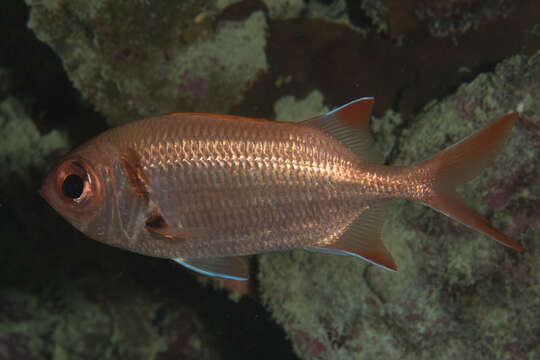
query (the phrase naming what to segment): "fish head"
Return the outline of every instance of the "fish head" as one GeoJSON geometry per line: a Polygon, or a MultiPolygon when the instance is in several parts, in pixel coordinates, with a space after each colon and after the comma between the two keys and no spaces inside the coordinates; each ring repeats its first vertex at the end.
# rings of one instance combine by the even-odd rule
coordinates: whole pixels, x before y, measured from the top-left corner
{"type": "Polygon", "coordinates": [[[69,154],[47,174],[42,183],[40,194],[56,211],[80,231],[88,235],[91,229],[103,224],[103,218],[105,214],[106,200],[106,184],[107,169],[110,165],[103,153],[95,146],[88,144],[69,154]]]}

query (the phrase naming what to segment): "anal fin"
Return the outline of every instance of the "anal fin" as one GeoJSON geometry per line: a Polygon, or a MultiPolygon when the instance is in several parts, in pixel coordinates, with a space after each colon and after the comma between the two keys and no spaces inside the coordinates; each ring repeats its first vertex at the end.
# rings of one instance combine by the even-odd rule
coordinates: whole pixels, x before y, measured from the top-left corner
{"type": "Polygon", "coordinates": [[[358,257],[389,270],[396,271],[397,267],[394,260],[382,242],[381,235],[382,226],[385,220],[387,210],[391,202],[387,201],[374,204],[361,214],[345,233],[334,243],[323,247],[307,248],[307,250],[330,254],[352,256],[358,257]]]}
{"type": "Polygon", "coordinates": [[[249,265],[245,257],[220,257],[218,258],[207,258],[185,259],[178,258],[173,260],[189,269],[204,275],[212,276],[241,281],[249,280],[249,265]]]}

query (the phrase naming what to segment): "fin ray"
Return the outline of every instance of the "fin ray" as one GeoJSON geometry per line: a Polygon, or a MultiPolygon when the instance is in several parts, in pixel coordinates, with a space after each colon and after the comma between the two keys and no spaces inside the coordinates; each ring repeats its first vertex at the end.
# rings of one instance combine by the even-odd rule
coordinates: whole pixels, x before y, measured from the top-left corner
{"type": "Polygon", "coordinates": [[[450,182],[455,186],[466,182],[476,177],[493,161],[500,151],[504,144],[519,113],[510,113],[492,122],[480,130],[459,142],[445,149],[432,158],[423,162],[427,165],[437,167],[438,175],[441,181],[450,182]]]}
{"type": "Polygon", "coordinates": [[[373,97],[366,97],[352,101],[325,114],[311,119],[305,120],[302,124],[316,128],[325,132],[334,137],[348,147],[365,161],[373,163],[382,163],[384,159],[373,147],[374,142],[369,127],[369,121],[374,101],[373,97]]]}
{"type": "Polygon", "coordinates": [[[492,162],[504,144],[519,113],[510,113],[494,121],[474,134],[444,150],[432,158],[417,165],[425,168],[433,174],[434,181],[433,190],[421,201],[436,210],[445,214],[463,224],[487,235],[504,245],[519,251],[523,250],[522,246],[514,240],[493,227],[488,221],[463,201],[455,192],[455,187],[477,176],[488,164],[492,162]]]}
{"type": "Polygon", "coordinates": [[[149,225],[146,225],[147,230],[160,237],[168,239],[192,239],[196,237],[197,230],[193,229],[177,228],[173,228],[168,226],[160,227],[153,227],[149,225]]]}
{"type": "Polygon", "coordinates": [[[439,191],[427,204],[436,210],[471,228],[483,233],[491,237],[500,243],[504,245],[519,251],[525,250],[522,246],[510,237],[501,232],[495,228],[481,215],[463,201],[454,191],[448,190],[439,191]]]}
{"type": "Polygon", "coordinates": [[[148,231],[160,238],[169,239],[191,239],[197,236],[197,234],[200,234],[202,230],[192,228],[188,229],[184,228],[177,228],[170,226],[157,209],[158,208],[153,208],[149,216],[145,222],[145,226],[148,231]]]}
{"type": "Polygon", "coordinates": [[[360,215],[344,234],[334,243],[323,247],[311,248],[307,248],[307,250],[337,255],[342,255],[359,257],[369,262],[389,270],[396,271],[397,267],[393,258],[384,245],[381,238],[382,227],[384,223],[391,201],[384,201],[372,205],[360,215]]]}
{"type": "Polygon", "coordinates": [[[186,259],[177,258],[173,260],[183,266],[198,273],[210,276],[241,281],[249,280],[249,265],[245,257],[223,257],[221,258],[208,258],[186,259]]]}

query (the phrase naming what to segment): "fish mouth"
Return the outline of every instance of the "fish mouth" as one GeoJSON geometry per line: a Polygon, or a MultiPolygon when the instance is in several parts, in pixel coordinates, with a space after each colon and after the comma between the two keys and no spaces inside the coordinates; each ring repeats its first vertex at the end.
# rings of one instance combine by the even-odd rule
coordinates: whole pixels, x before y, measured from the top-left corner
{"type": "Polygon", "coordinates": [[[41,198],[43,198],[51,207],[52,205],[50,199],[50,195],[43,187],[38,190],[37,191],[37,192],[41,198]]]}
{"type": "Polygon", "coordinates": [[[47,193],[45,189],[45,181],[41,186],[37,191],[37,192],[39,195],[39,196],[48,201],[48,197],[47,193]]]}
{"type": "Polygon", "coordinates": [[[44,188],[44,184],[42,184],[40,188],[37,191],[37,192],[42,198],[46,199],[46,196],[44,188]]]}
{"type": "Polygon", "coordinates": [[[50,204],[50,194],[51,178],[51,174],[48,174],[43,181],[40,188],[37,190],[38,194],[50,204]]]}

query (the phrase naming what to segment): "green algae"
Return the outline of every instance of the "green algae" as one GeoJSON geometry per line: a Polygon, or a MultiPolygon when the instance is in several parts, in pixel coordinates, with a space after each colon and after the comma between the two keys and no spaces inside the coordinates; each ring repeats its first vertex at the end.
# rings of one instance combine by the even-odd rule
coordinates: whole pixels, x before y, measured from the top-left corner
{"type": "Polygon", "coordinates": [[[328,107],[324,105],[324,98],[320,91],[314,90],[302,99],[297,99],[296,97],[291,95],[285,96],[277,100],[274,105],[274,111],[276,116],[276,120],[281,121],[299,122],[325,113],[329,111],[328,107]]]}
{"type": "Polygon", "coordinates": [[[6,338],[16,338],[20,344],[24,344],[24,354],[30,358],[49,358],[58,360],[99,358],[104,359],[157,359],[175,356],[212,360],[222,358],[216,353],[215,339],[208,333],[203,330],[204,325],[191,310],[179,305],[167,313],[162,322],[162,327],[154,326],[156,313],[163,305],[163,301],[143,291],[128,280],[121,284],[110,282],[105,283],[97,278],[87,278],[74,286],[66,283],[49,297],[23,291],[3,289],[0,293],[2,303],[14,304],[11,319],[3,318],[0,330],[0,352],[13,355],[7,349],[2,347],[6,338]]]}
{"type": "Polygon", "coordinates": [[[266,42],[266,21],[262,12],[255,12],[243,21],[222,21],[211,23],[218,10],[211,1],[204,6],[198,1],[129,2],[104,0],[92,1],[49,2],[45,7],[41,2],[27,1],[32,8],[29,26],[40,40],[52,47],[62,60],[70,78],[87,100],[106,116],[110,124],[118,124],[141,117],[176,111],[227,112],[230,107],[241,100],[246,87],[262,72],[266,71],[268,66],[264,49],[266,42]]]}
{"type": "Polygon", "coordinates": [[[35,168],[43,168],[46,164],[46,156],[55,150],[68,147],[67,136],[59,131],[54,130],[47,134],[42,136],[32,120],[26,112],[22,103],[15,98],[9,97],[0,102],[0,152],[0,181],[4,187],[10,178],[14,176],[22,180],[28,185],[34,183],[34,179],[28,178],[31,176],[30,169],[35,168]]]}
{"type": "MultiPolygon", "coordinates": [[[[306,253],[302,251],[261,256],[260,280],[265,301],[294,343],[297,353],[306,358],[428,358],[485,357],[492,358],[537,357],[540,349],[535,341],[540,335],[533,325],[538,312],[540,266],[537,251],[516,255],[483,236],[478,236],[443,216],[421,206],[401,203],[397,205],[384,229],[384,241],[398,263],[399,273],[390,274],[357,260],[306,253]]],[[[113,2],[28,1],[34,8],[30,25],[62,58],[74,83],[89,101],[110,118],[111,125],[157,112],[194,110],[226,112],[234,102],[239,101],[259,73],[267,71],[264,52],[268,19],[259,11],[242,20],[216,22],[218,31],[212,34],[213,22],[227,5],[201,8],[188,1],[173,7],[151,1],[113,2]],[[211,55],[213,46],[225,58],[233,76],[222,74],[219,65],[198,60],[211,55]],[[225,38],[241,40],[246,36],[249,44],[237,57],[225,38]],[[163,64],[151,56],[164,48],[173,48],[169,63],[163,64]],[[207,20],[197,25],[194,20],[200,13],[208,13],[207,20]],[[186,69],[196,71],[176,83],[186,69]],[[251,64],[251,46],[258,60],[251,64]],[[249,66],[245,78],[241,68],[246,62],[249,66]],[[148,16],[169,12],[167,16],[148,16]]],[[[501,65],[495,74],[486,74],[459,89],[455,96],[425,108],[423,114],[405,121],[399,114],[390,112],[372,122],[378,145],[394,164],[409,164],[434,154],[451,143],[461,139],[504,112],[519,109],[523,112],[502,158],[462,191],[471,204],[529,247],[538,236],[537,213],[534,206],[538,199],[538,142],[533,139],[538,123],[538,89],[532,81],[538,78],[538,58],[515,57],[501,65]]],[[[112,356],[122,344],[132,347],[119,350],[126,357],[158,356],[163,342],[155,337],[158,330],[143,324],[151,319],[133,299],[121,300],[125,310],[115,306],[87,307],[85,296],[78,294],[70,311],[101,312],[93,319],[85,315],[66,315],[66,322],[92,320],[87,332],[59,323],[55,346],[58,356],[67,356],[69,349],[80,351],[86,338],[96,336],[89,346],[102,339],[103,327],[114,321],[101,318],[104,312],[117,311],[114,345],[102,353],[112,356]],[[124,321],[155,342],[137,344],[131,331],[121,331],[124,321]]],[[[313,92],[306,98],[287,97],[273,105],[278,119],[299,119],[324,112],[325,100],[313,92]]],[[[16,334],[46,336],[48,331],[32,332],[30,322],[16,334]]],[[[269,17],[287,16],[268,5],[269,17]]],[[[199,347],[206,342],[195,336],[192,344],[199,347]]],[[[41,343],[33,345],[36,356],[41,343]]],[[[158,312],[151,304],[152,314],[158,312]]],[[[166,322],[175,320],[168,316],[166,322]]]]}

